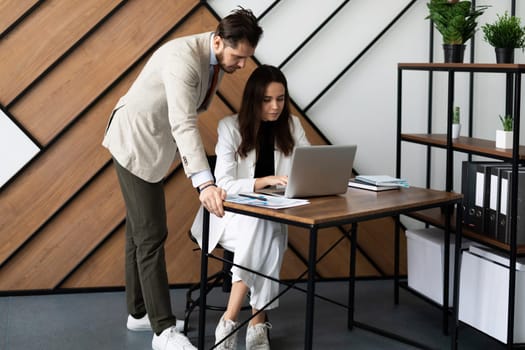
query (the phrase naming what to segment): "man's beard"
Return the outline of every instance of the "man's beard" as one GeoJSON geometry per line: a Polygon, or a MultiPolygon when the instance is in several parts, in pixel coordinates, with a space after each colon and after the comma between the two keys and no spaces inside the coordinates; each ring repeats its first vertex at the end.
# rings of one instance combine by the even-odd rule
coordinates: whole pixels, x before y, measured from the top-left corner
{"type": "Polygon", "coordinates": [[[235,72],[238,68],[237,66],[225,66],[223,63],[223,56],[224,55],[220,54],[218,56],[217,54],[217,59],[222,70],[225,72],[230,74],[235,72]]]}

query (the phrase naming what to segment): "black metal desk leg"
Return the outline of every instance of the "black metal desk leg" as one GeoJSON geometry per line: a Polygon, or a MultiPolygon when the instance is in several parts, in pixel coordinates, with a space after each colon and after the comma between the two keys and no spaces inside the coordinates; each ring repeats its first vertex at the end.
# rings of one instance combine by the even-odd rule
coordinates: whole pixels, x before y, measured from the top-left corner
{"type": "Polygon", "coordinates": [[[206,283],[208,271],[208,255],[209,233],[209,221],[210,213],[203,207],[203,233],[201,255],[201,266],[200,285],[199,308],[199,318],[198,341],[198,350],[204,350],[205,333],[206,313],[206,283]]]}
{"type": "Polygon", "coordinates": [[[400,239],[400,216],[396,214],[395,218],[394,247],[394,302],[395,306],[399,304],[399,287],[400,283],[399,278],[399,261],[400,239]]]}
{"type": "Polygon", "coordinates": [[[315,279],[315,275],[317,242],[317,228],[311,228],[310,231],[309,256],[308,267],[307,296],[307,300],[305,334],[305,349],[310,350],[312,349],[313,332],[314,312],[315,279]]]}
{"type": "Polygon", "coordinates": [[[443,306],[442,309],[442,326],[444,335],[449,335],[449,327],[448,320],[449,316],[448,312],[449,306],[449,293],[450,285],[449,287],[450,275],[450,245],[451,223],[451,213],[453,209],[452,205],[445,207],[445,221],[444,244],[443,282],[442,301],[443,306]]]}
{"type": "Polygon", "coordinates": [[[357,233],[357,223],[353,223],[351,230],[351,239],[350,262],[349,280],[348,311],[348,329],[352,331],[354,324],[354,316],[355,294],[355,279],[356,257],[357,233]]]}
{"type": "Polygon", "coordinates": [[[462,204],[460,201],[456,206],[456,230],[454,259],[453,284],[453,296],[452,311],[454,319],[452,328],[451,341],[451,349],[456,350],[458,345],[457,343],[458,339],[459,315],[459,301],[460,267],[461,250],[462,230],[462,204]]]}

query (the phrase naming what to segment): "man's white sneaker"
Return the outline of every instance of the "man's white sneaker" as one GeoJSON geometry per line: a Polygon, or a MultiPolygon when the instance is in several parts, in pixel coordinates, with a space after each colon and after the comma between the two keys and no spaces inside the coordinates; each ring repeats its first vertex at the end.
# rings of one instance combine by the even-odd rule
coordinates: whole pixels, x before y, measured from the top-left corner
{"type": "Polygon", "coordinates": [[[263,322],[265,323],[260,323],[253,326],[248,326],[246,336],[246,350],[270,350],[268,330],[272,328],[272,325],[268,322],[263,322]]]}
{"type": "MultiPolygon", "coordinates": [[[[216,338],[215,345],[234,330],[233,329],[237,327],[238,323],[231,320],[225,320],[223,315],[220,320],[215,331],[215,340],[216,338]]],[[[214,349],[221,350],[236,350],[237,346],[238,332],[231,335],[221,343],[214,349]]]]}
{"type": "Polygon", "coordinates": [[[147,314],[142,317],[143,318],[137,319],[130,315],[128,315],[127,324],[127,329],[131,331],[151,331],[151,325],[147,314]]]}
{"type": "Polygon", "coordinates": [[[196,350],[197,348],[193,346],[186,336],[176,330],[174,325],[166,329],[159,335],[154,334],[152,342],[152,350],[196,350]]]}
{"type": "MultiPolygon", "coordinates": [[[[151,325],[147,313],[145,316],[139,319],[137,319],[130,315],[128,315],[127,324],[127,329],[131,331],[152,331],[151,325]]],[[[175,327],[178,332],[182,333],[184,329],[184,320],[177,320],[176,323],[175,327]]]]}

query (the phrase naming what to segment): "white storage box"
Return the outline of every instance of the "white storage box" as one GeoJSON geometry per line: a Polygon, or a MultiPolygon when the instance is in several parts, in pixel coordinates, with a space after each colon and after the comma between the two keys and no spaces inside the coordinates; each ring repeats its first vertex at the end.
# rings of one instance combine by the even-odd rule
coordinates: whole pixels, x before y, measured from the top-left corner
{"type": "MultiPolygon", "coordinates": [[[[463,252],[460,281],[459,319],[463,322],[472,326],[504,343],[507,343],[508,291],[509,287],[509,261],[508,257],[487,248],[471,246],[468,251],[463,252]]],[[[515,311],[514,320],[514,343],[525,343],[525,263],[524,259],[518,259],[516,267],[515,311]]]]}
{"type": "MultiPolygon", "coordinates": [[[[437,228],[406,230],[407,244],[407,262],[408,286],[424,295],[439,304],[443,306],[443,284],[444,262],[444,231],[437,228]]],[[[449,298],[448,305],[451,306],[453,301],[453,278],[455,235],[451,234],[450,239],[449,290],[449,298]]],[[[462,245],[466,246],[468,240],[464,240],[462,245]]]]}

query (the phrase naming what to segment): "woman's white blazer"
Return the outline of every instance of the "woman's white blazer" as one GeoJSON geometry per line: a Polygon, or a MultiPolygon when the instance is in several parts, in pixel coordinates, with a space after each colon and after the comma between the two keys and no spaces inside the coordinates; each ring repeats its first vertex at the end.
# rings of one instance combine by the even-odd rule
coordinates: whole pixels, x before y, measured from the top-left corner
{"type": "MultiPolygon", "coordinates": [[[[239,130],[237,115],[224,117],[219,123],[218,128],[218,142],[215,149],[217,157],[215,172],[216,181],[218,186],[226,190],[227,194],[237,194],[241,192],[253,192],[255,180],[254,176],[256,161],[256,154],[255,150],[250,151],[245,158],[240,157],[237,151],[241,141],[241,136],[239,130]]],[[[226,212],[222,219],[210,214],[209,249],[209,253],[216,247],[223,233],[234,218],[240,214],[226,212]]],[[[289,175],[291,164],[291,154],[287,156],[275,148],[274,155],[275,175],[289,175]]],[[[291,132],[295,142],[295,146],[305,146],[309,144],[304,131],[300,123],[299,118],[292,116],[291,121],[291,132]]],[[[192,234],[197,240],[200,246],[202,246],[202,207],[198,213],[194,221],[192,228],[192,234]]]]}

